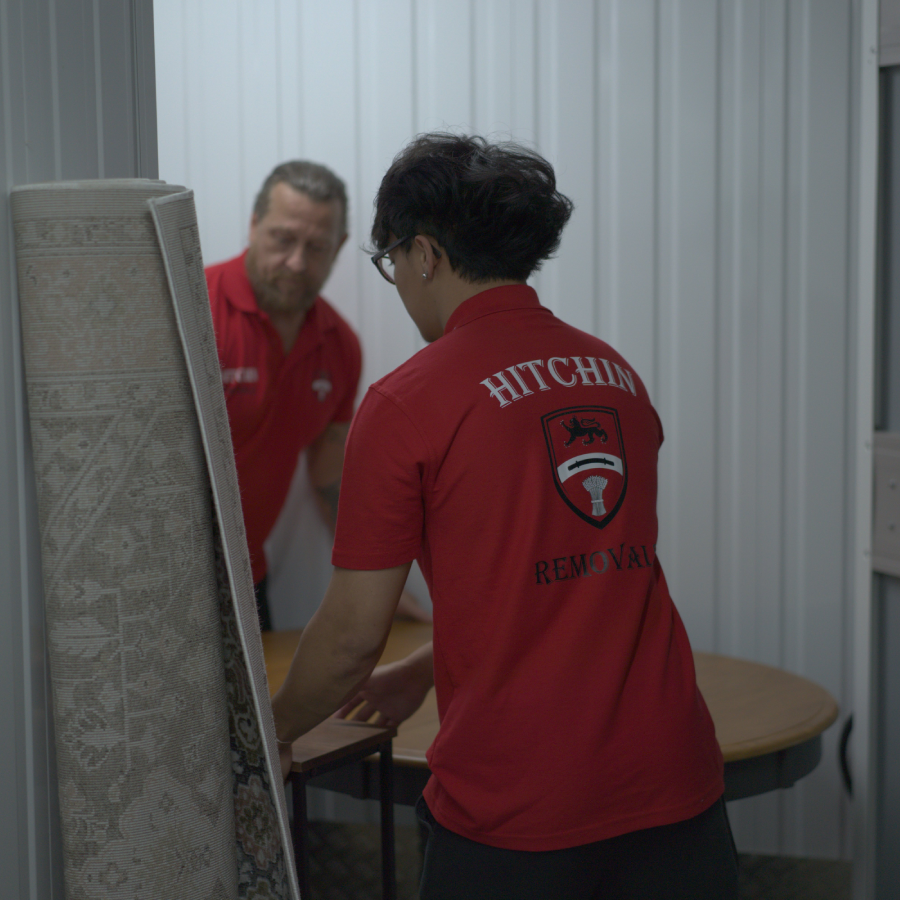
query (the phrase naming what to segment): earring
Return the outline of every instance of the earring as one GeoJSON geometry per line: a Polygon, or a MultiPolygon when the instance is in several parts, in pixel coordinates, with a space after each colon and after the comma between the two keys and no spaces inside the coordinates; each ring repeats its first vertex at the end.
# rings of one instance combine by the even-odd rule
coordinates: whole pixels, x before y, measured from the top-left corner
{"type": "Polygon", "coordinates": [[[427,273],[422,272],[422,278],[427,280],[427,273]]]}

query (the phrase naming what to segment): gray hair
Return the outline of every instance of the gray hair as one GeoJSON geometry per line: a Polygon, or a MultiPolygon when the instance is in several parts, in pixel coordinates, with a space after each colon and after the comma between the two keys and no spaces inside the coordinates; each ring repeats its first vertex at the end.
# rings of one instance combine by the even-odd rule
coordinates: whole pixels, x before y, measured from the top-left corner
{"type": "Polygon", "coordinates": [[[341,209],[341,234],[347,234],[348,203],[345,183],[326,166],[309,161],[293,160],[278,165],[267,177],[255,199],[253,212],[258,220],[263,218],[268,211],[271,192],[275,184],[282,183],[318,202],[338,201],[341,209]]]}

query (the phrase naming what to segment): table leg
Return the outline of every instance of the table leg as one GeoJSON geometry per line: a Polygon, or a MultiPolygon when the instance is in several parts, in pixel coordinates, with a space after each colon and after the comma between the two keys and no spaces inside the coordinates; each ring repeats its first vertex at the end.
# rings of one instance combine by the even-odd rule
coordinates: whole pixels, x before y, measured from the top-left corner
{"type": "Polygon", "coordinates": [[[396,879],[393,806],[393,775],[392,744],[389,740],[380,749],[379,767],[380,771],[381,833],[383,896],[384,900],[396,900],[396,879]]]}
{"type": "Polygon", "coordinates": [[[308,831],[306,793],[306,778],[294,772],[291,776],[293,807],[293,826],[292,830],[293,846],[298,877],[298,883],[302,900],[310,900],[309,883],[308,831]]]}

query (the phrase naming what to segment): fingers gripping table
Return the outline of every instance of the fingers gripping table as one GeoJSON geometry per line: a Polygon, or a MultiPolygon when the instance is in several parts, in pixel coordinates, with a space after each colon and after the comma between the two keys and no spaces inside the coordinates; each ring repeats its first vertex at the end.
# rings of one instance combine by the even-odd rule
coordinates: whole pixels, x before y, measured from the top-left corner
{"type": "MultiPolygon", "coordinates": [[[[826,690],[802,677],[772,667],[720,655],[695,652],[697,682],[709,708],[725,762],[726,800],[733,800],[793,785],[798,779],[810,773],[821,759],[822,746],[821,735],[838,716],[838,705],[826,690]]],[[[429,776],[425,754],[439,727],[437,709],[433,689],[419,710],[399,727],[393,746],[395,803],[414,804],[429,776]]],[[[315,784],[367,799],[380,797],[375,763],[368,760],[315,779],[315,784]]],[[[274,691],[284,681],[300,631],[264,633],[263,639],[270,690],[274,691]]],[[[395,622],[381,662],[400,659],[431,638],[431,625],[407,622],[395,622]]]]}

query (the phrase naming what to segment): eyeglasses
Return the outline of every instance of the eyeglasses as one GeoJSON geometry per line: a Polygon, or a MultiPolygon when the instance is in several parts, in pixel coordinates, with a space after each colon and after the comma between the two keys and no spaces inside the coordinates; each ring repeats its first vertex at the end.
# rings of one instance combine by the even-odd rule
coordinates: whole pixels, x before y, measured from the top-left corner
{"type": "MultiPolygon", "coordinates": [[[[393,262],[388,255],[392,251],[410,239],[411,235],[398,239],[383,250],[373,255],[371,259],[374,264],[384,279],[394,286],[396,283],[393,276],[393,262]]],[[[437,259],[441,259],[441,252],[432,244],[432,249],[437,259]]]]}
{"type": "Polygon", "coordinates": [[[373,255],[371,259],[383,278],[393,285],[397,284],[396,283],[393,276],[393,262],[388,255],[392,251],[408,240],[410,237],[404,237],[397,240],[384,249],[373,255]]]}

